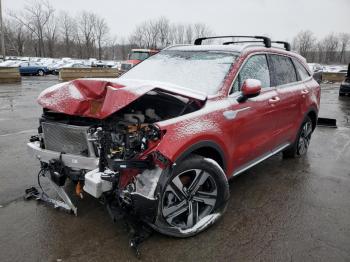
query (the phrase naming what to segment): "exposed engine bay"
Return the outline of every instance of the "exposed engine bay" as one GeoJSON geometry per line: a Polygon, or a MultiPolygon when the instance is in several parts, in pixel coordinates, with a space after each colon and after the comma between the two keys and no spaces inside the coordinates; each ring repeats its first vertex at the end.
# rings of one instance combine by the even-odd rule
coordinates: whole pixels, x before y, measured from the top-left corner
{"type": "MultiPolygon", "coordinates": [[[[86,157],[91,156],[99,157],[103,152],[108,159],[129,160],[134,158],[152,146],[154,146],[154,142],[161,138],[162,133],[155,123],[186,114],[197,110],[202,106],[198,101],[172,95],[161,92],[152,91],[138,99],[129,105],[106,119],[101,120],[97,119],[68,115],[45,109],[40,120],[39,134],[42,147],[47,149],[56,151],[59,149],[61,153],[66,153],[79,154],[86,157]],[[87,140],[93,144],[92,150],[88,146],[79,148],[78,152],[74,145],[68,146],[64,144],[72,141],[72,139],[65,139],[69,134],[61,134],[62,138],[58,138],[59,134],[55,134],[56,143],[61,145],[61,148],[56,148],[51,141],[45,141],[51,139],[50,133],[55,133],[58,127],[64,125],[79,128],[87,135],[87,140]],[[50,130],[49,125],[53,126],[50,130]]],[[[72,135],[72,129],[67,131],[72,135]]]]}
{"type": "Polygon", "coordinates": [[[66,114],[45,108],[39,122],[38,135],[32,136],[28,145],[31,152],[41,162],[41,169],[38,175],[39,186],[41,177],[48,178],[63,201],[58,201],[48,198],[44,191],[41,195],[34,187],[26,191],[28,198],[34,197],[77,214],[77,209],[64,190],[66,180],[70,179],[75,184],[75,191],[78,196],[82,197],[84,191],[105,203],[114,221],[121,214],[136,215],[144,220],[151,222],[156,214],[157,204],[156,187],[163,169],[167,168],[169,161],[157,151],[152,151],[167,132],[157,127],[157,122],[173,118],[196,111],[204,105],[203,101],[176,95],[158,90],[152,90],[145,94],[115,113],[104,119],[99,119],[66,114]]]}

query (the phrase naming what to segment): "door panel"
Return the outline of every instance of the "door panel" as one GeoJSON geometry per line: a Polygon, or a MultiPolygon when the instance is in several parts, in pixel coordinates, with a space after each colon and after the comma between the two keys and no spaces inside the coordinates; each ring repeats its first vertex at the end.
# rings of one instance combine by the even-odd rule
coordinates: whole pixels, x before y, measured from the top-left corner
{"type": "Polygon", "coordinates": [[[276,115],[277,124],[276,145],[279,145],[283,143],[290,142],[294,142],[294,137],[297,131],[299,124],[300,113],[301,107],[300,107],[302,95],[301,93],[305,86],[304,84],[299,82],[288,86],[282,87],[277,87],[278,96],[280,97],[281,101],[278,111],[276,115]]]}
{"type": "Polygon", "coordinates": [[[275,145],[276,125],[276,113],[280,100],[276,89],[271,86],[270,72],[265,54],[257,54],[250,57],[244,64],[237,77],[233,86],[236,93],[233,94],[232,99],[241,95],[239,91],[244,81],[248,79],[255,79],[260,81],[262,86],[261,93],[257,96],[249,99],[241,103],[236,102],[227,110],[236,117],[232,120],[232,127],[231,132],[233,153],[231,161],[234,163],[235,171],[252,161],[272,151],[275,145]]]}
{"type": "Polygon", "coordinates": [[[280,102],[277,109],[276,116],[276,127],[275,148],[286,143],[292,143],[298,128],[300,115],[300,106],[302,95],[301,93],[305,87],[303,83],[298,81],[298,77],[291,59],[289,57],[280,55],[268,55],[269,62],[273,77],[273,84],[276,88],[280,102]]]}
{"type": "Polygon", "coordinates": [[[231,136],[233,140],[231,146],[233,149],[232,161],[234,164],[236,170],[249,162],[274,149],[274,138],[276,130],[275,122],[276,106],[270,101],[277,97],[277,91],[273,88],[267,88],[257,97],[248,99],[246,102],[240,103],[236,103],[229,108],[228,113],[230,112],[235,115],[234,119],[229,119],[226,121],[232,121],[231,136]]]}

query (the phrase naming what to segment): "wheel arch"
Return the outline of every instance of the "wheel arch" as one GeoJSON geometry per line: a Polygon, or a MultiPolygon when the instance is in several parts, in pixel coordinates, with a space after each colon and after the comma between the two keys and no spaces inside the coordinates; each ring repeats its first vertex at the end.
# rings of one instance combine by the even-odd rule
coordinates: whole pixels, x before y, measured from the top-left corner
{"type": "Polygon", "coordinates": [[[310,108],[307,112],[305,116],[311,117],[310,118],[312,122],[313,128],[313,130],[316,128],[318,115],[316,109],[314,108],[310,108]]]}
{"type": "Polygon", "coordinates": [[[216,161],[224,171],[226,174],[227,168],[226,159],[225,154],[223,150],[218,144],[214,142],[209,140],[205,140],[194,144],[192,145],[183,152],[175,161],[175,162],[180,161],[187,157],[191,154],[196,154],[205,157],[210,158],[216,161]]]}

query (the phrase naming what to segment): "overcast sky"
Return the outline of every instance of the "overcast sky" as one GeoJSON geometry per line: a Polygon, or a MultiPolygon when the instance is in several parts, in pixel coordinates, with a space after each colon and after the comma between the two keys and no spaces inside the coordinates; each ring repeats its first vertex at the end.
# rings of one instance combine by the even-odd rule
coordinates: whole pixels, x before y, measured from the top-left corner
{"type": "MultiPolygon", "coordinates": [[[[51,3],[56,10],[66,10],[76,15],[82,10],[92,11],[105,17],[111,29],[111,34],[121,37],[127,37],[137,24],[145,20],[164,16],[177,23],[190,23],[201,22],[205,23],[217,34],[244,34],[249,35],[266,34],[277,40],[291,40],[299,31],[308,29],[314,32],[317,37],[322,37],[331,32],[345,32],[350,33],[350,0],[171,0],[123,0],[52,0],[51,3]]],[[[11,9],[21,9],[28,0],[2,0],[4,11],[11,9]]]]}

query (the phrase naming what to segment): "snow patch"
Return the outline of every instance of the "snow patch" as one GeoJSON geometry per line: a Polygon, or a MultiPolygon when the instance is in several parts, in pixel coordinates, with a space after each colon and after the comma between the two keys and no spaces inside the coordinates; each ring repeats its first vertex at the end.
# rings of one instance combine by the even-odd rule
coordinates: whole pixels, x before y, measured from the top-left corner
{"type": "Polygon", "coordinates": [[[254,87],[261,86],[261,81],[256,79],[246,79],[245,81],[248,87],[252,87],[252,88],[254,87]]]}
{"type": "Polygon", "coordinates": [[[193,52],[181,51],[169,49],[151,57],[144,61],[121,76],[118,80],[128,79],[131,80],[146,80],[154,82],[158,81],[171,84],[176,86],[176,89],[183,87],[197,93],[204,93],[208,95],[213,95],[218,92],[228,73],[231,66],[235,61],[237,57],[235,54],[226,52],[193,52]]]}
{"type": "Polygon", "coordinates": [[[208,215],[203,218],[196,224],[191,228],[187,229],[180,229],[180,232],[184,234],[194,233],[199,231],[203,229],[207,226],[214,223],[221,215],[222,214],[216,213],[208,215]]]}
{"type": "Polygon", "coordinates": [[[147,198],[151,200],[155,200],[154,195],[162,170],[158,166],[156,169],[152,170],[146,170],[140,174],[136,176],[136,188],[135,192],[130,193],[132,194],[137,194],[147,198]]]}
{"type": "Polygon", "coordinates": [[[64,101],[66,99],[71,99],[80,100],[84,98],[83,96],[75,85],[71,82],[67,83],[61,83],[48,88],[41,92],[39,96],[38,97],[38,101],[39,99],[40,103],[46,106],[55,105],[60,102],[64,101]]]}

